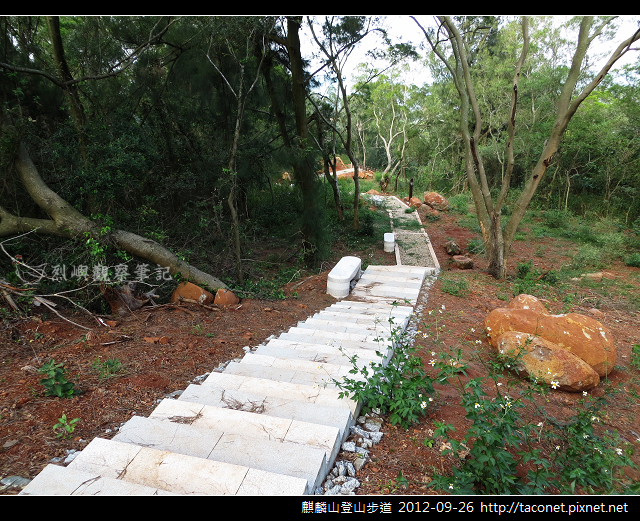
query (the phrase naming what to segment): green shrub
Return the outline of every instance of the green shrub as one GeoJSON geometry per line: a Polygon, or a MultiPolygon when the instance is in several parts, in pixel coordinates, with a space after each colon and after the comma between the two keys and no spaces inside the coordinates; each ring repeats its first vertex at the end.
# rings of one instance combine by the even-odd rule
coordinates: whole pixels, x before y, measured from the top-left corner
{"type": "Polygon", "coordinates": [[[634,253],[625,258],[625,263],[627,266],[640,268],[640,253],[634,253]]]}
{"type": "Polygon", "coordinates": [[[457,297],[466,297],[469,293],[469,285],[467,281],[463,279],[459,280],[454,280],[447,278],[443,278],[441,275],[441,280],[442,284],[441,289],[444,292],[457,297]]]}
{"type": "Polygon", "coordinates": [[[545,223],[549,228],[556,229],[562,229],[566,227],[570,220],[572,216],[571,212],[567,210],[557,209],[552,209],[544,212],[542,216],[545,223]]]}
{"type": "Polygon", "coordinates": [[[586,244],[579,247],[578,251],[574,256],[572,265],[577,268],[588,267],[599,268],[606,265],[603,258],[603,251],[598,247],[590,244],[586,244]]]}
{"type": "Polygon", "coordinates": [[[471,254],[485,254],[485,246],[484,242],[482,238],[475,238],[468,241],[467,247],[467,251],[471,254]]]}
{"type": "Polygon", "coordinates": [[[468,211],[468,207],[470,200],[469,193],[460,193],[448,199],[451,209],[456,212],[462,215],[466,215],[468,211]]]}
{"type": "Polygon", "coordinates": [[[56,364],[53,359],[49,362],[44,364],[39,370],[40,374],[45,374],[46,378],[41,379],[40,382],[46,388],[45,395],[48,396],[56,396],[61,398],[66,397],[71,397],[81,392],[78,390],[74,389],[74,383],[67,381],[63,364],[56,364]]]}
{"type": "Polygon", "coordinates": [[[375,408],[379,409],[383,414],[390,413],[390,422],[405,429],[418,420],[420,415],[424,416],[434,390],[431,379],[425,372],[421,358],[415,354],[416,349],[411,346],[408,336],[401,326],[395,326],[390,316],[387,325],[380,321],[379,326],[391,332],[391,339],[376,338],[378,342],[390,342],[388,346],[384,346],[376,352],[383,362],[386,352],[389,347],[394,346],[394,354],[386,366],[381,362],[370,362],[369,366],[358,367],[356,354],[349,359],[353,366],[349,373],[361,375],[364,379],[353,379],[346,377],[340,381],[333,379],[333,381],[340,390],[339,398],[347,397],[363,404],[363,413],[375,408]]]}

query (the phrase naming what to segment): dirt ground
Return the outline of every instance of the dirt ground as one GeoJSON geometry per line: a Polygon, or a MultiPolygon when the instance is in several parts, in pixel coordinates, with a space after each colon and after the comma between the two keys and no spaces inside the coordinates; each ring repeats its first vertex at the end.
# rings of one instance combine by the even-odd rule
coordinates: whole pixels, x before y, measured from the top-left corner
{"type": "MultiPolygon", "coordinates": [[[[147,416],[167,393],[185,389],[194,378],[210,371],[223,362],[244,356],[243,347],[259,345],[272,335],[276,336],[336,301],[325,292],[329,262],[321,274],[308,273],[287,286],[285,300],[267,301],[244,299],[236,306],[213,310],[190,304],[143,308],[124,318],[102,317],[116,322],[112,327],[99,326],[91,317],[66,310],[64,316],[93,329],[89,332],[76,327],[50,313],[34,312],[27,318],[4,321],[0,335],[0,478],[10,476],[35,477],[53,458],[66,456],[68,449],[80,450],[95,437],[111,438],[119,427],[133,415],[147,416]],[[82,393],[70,399],[46,397],[37,369],[52,358],[64,365],[69,379],[82,393]],[[80,418],[70,438],[56,438],[53,427],[64,413],[68,420],[80,418]],[[100,374],[100,368],[109,359],[118,359],[122,369],[111,375],[100,374]]],[[[471,292],[462,298],[443,291],[443,279],[439,279],[427,294],[419,319],[434,325],[430,310],[446,308],[438,317],[439,346],[461,347],[469,366],[469,377],[486,374],[475,356],[491,357],[491,348],[482,335],[481,322],[493,308],[505,306],[504,295],[510,291],[508,282],[497,283],[485,274],[482,256],[473,256],[475,268],[463,271],[451,267],[443,243],[454,238],[463,249],[475,234],[457,225],[455,215],[443,214],[441,219],[429,224],[427,230],[446,277],[467,280],[471,292]]],[[[453,424],[458,440],[463,438],[467,422],[454,390],[436,385],[438,394],[425,417],[408,432],[385,423],[383,441],[371,449],[371,460],[356,476],[362,484],[356,494],[432,494],[427,482],[432,471],[449,472],[453,458],[440,455],[438,443],[428,448],[422,441],[433,433],[435,420],[453,424]],[[399,488],[396,479],[400,471],[409,483],[399,488]]],[[[551,290],[545,303],[550,311],[590,313],[613,331],[618,355],[616,368],[609,376],[609,382],[623,391],[607,410],[605,428],[614,429],[637,448],[634,462],[640,466],[640,417],[639,413],[640,373],[630,365],[632,345],[640,343],[640,315],[610,293],[580,287],[570,306],[551,290]]],[[[511,272],[518,263],[532,259],[539,270],[557,269],[570,261],[571,252],[563,241],[547,238],[515,242],[510,260],[511,272]]],[[[556,416],[570,415],[580,395],[554,391],[546,405],[556,416]]],[[[394,255],[382,253],[382,240],[378,251],[353,252],[343,247],[336,248],[333,263],[343,255],[357,255],[370,264],[394,264],[394,255]]],[[[639,269],[617,264],[605,271],[612,274],[611,284],[623,280],[636,285],[636,291],[640,291],[639,269]]],[[[419,339],[426,368],[434,345],[430,339],[419,339]]],[[[627,475],[636,482],[640,477],[638,470],[628,470],[627,475]]],[[[1,494],[16,494],[18,489],[8,489],[1,494]]],[[[591,393],[602,393],[602,385],[591,393]]]]}

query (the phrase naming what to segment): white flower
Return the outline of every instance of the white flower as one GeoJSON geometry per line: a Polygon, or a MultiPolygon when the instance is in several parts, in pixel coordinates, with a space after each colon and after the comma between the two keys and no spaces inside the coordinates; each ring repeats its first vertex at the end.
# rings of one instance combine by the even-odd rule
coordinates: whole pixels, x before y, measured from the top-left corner
{"type": "Polygon", "coordinates": [[[427,407],[427,403],[424,401],[422,401],[421,404],[421,408],[424,409],[427,407]]]}
{"type": "Polygon", "coordinates": [[[539,422],[537,425],[538,427],[542,427],[543,426],[543,422],[539,422]]]}
{"type": "Polygon", "coordinates": [[[418,397],[422,397],[422,394],[419,394],[418,397]]]}
{"type": "Polygon", "coordinates": [[[551,381],[551,385],[553,389],[555,389],[559,387],[559,382],[557,381],[551,381]]]}
{"type": "Polygon", "coordinates": [[[476,344],[480,344],[483,342],[479,339],[475,341],[476,344]]]}
{"type": "Polygon", "coordinates": [[[623,453],[622,449],[618,448],[615,449],[617,454],[621,456],[623,453]]]}
{"type": "Polygon", "coordinates": [[[476,331],[474,330],[476,329],[472,328],[470,330],[472,333],[476,331]]]}
{"type": "Polygon", "coordinates": [[[437,355],[436,354],[436,353],[432,351],[431,354],[433,356],[437,355]]]}
{"type": "Polygon", "coordinates": [[[453,489],[453,487],[454,489],[453,484],[449,484],[449,489],[453,489]]]}
{"type": "Polygon", "coordinates": [[[430,397],[428,400],[429,402],[433,402],[433,398],[430,397]]]}
{"type": "Polygon", "coordinates": [[[431,359],[429,362],[429,363],[431,366],[435,366],[436,361],[435,359],[431,359]]]}
{"type": "Polygon", "coordinates": [[[475,408],[480,408],[481,407],[479,403],[475,403],[475,408]]]}
{"type": "Polygon", "coordinates": [[[500,381],[499,383],[498,381],[497,386],[502,386],[503,385],[500,381]]]}
{"type": "Polygon", "coordinates": [[[583,396],[587,396],[588,395],[587,391],[583,391],[583,396]]]}
{"type": "Polygon", "coordinates": [[[599,422],[599,419],[597,417],[593,416],[591,418],[592,423],[593,422],[599,422]]]}
{"type": "Polygon", "coordinates": [[[560,446],[558,445],[554,448],[556,448],[556,450],[560,450],[560,446]]]}

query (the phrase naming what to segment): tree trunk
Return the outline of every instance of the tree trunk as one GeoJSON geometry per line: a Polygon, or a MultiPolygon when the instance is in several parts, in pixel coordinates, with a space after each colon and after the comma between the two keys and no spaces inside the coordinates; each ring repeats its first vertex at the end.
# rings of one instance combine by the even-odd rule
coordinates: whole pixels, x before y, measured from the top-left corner
{"type": "Polygon", "coordinates": [[[105,236],[98,233],[96,224],[82,214],[48,187],[39,174],[29,155],[25,145],[20,143],[15,160],[15,167],[21,181],[31,197],[52,219],[39,219],[16,217],[0,206],[0,236],[8,236],[35,230],[41,233],[69,238],[80,237],[86,233],[96,241],[104,243],[108,240],[119,248],[133,255],[163,267],[167,267],[172,275],[180,273],[182,279],[190,280],[197,284],[205,285],[215,292],[218,288],[228,288],[225,284],[215,277],[189,265],[169,250],[156,242],[127,231],[117,229],[105,236]]]}
{"type": "Polygon", "coordinates": [[[302,59],[299,32],[303,17],[287,17],[287,39],[286,44],[291,66],[292,94],[296,124],[297,136],[297,150],[293,150],[294,160],[294,177],[302,193],[304,214],[302,228],[303,240],[309,242],[312,250],[320,246],[319,225],[318,219],[321,213],[316,186],[317,179],[308,148],[308,128],[306,108],[306,83],[304,75],[304,64],[302,59]]]}

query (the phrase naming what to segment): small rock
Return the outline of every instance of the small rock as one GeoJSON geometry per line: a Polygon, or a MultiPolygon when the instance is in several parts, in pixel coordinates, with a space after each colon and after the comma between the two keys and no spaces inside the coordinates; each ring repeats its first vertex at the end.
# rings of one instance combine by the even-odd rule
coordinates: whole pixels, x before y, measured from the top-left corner
{"type": "Polygon", "coordinates": [[[359,445],[359,446],[365,449],[371,448],[373,446],[373,442],[369,439],[365,438],[364,437],[359,445]]]}
{"type": "Polygon", "coordinates": [[[338,476],[338,477],[332,480],[334,485],[342,485],[346,482],[348,478],[345,476],[338,476]]]}
{"type": "Polygon", "coordinates": [[[459,246],[455,241],[451,240],[450,240],[444,245],[446,252],[450,255],[460,255],[461,251],[460,247],[459,246]]]}
{"type": "Polygon", "coordinates": [[[379,432],[381,427],[381,424],[376,422],[369,421],[363,426],[371,432],[379,432]]]}
{"type": "Polygon", "coordinates": [[[193,383],[198,383],[204,381],[210,374],[211,373],[206,373],[202,375],[196,377],[190,382],[193,383]]]}
{"type": "Polygon", "coordinates": [[[67,456],[64,460],[64,464],[66,465],[72,462],[76,457],[79,453],[79,452],[74,449],[72,449],[67,451],[67,456]]]}
{"type": "Polygon", "coordinates": [[[354,460],[353,465],[356,472],[360,471],[365,464],[367,460],[365,458],[359,457],[354,460]]]}
{"type": "Polygon", "coordinates": [[[360,482],[356,479],[354,478],[350,478],[342,485],[341,490],[341,494],[349,493],[353,492],[356,488],[360,486],[360,482]]]}
{"type": "Polygon", "coordinates": [[[345,476],[346,472],[346,469],[343,461],[337,461],[335,467],[337,470],[337,476],[345,476]]]}
{"type": "Polygon", "coordinates": [[[0,491],[2,491],[11,488],[24,488],[32,481],[29,479],[13,475],[15,476],[11,476],[5,477],[0,480],[0,491]]]}
{"type": "Polygon", "coordinates": [[[339,485],[338,484],[324,494],[326,495],[339,495],[341,491],[342,487],[339,485]]]}
{"type": "Polygon", "coordinates": [[[355,477],[356,473],[354,466],[350,461],[347,461],[345,464],[347,475],[350,477],[355,477]]]}
{"type": "Polygon", "coordinates": [[[184,391],[185,390],[176,390],[166,395],[165,398],[174,399],[175,399],[181,395],[184,391]]]}
{"type": "Polygon", "coordinates": [[[360,447],[356,447],[354,451],[366,458],[368,458],[369,453],[370,452],[365,449],[360,447]]]}
{"type": "Polygon", "coordinates": [[[327,479],[324,484],[323,487],[324,491],[326,492],[330,490],[335,486],[334,482],[330,479],[327,479]]]}
{"type": "Polygon", "coordinates": [[[344,442],[342,445],[342,450],[344,451],[351,452],[355,452],[356,450],[356,444],[353,442],[344,442]]]}
{"type": "Polygon", "coordinates": [[[363,437],[364,438],[369,438],[370,434],[370,432],[363,429],[355,425],[350,428],[351,434],[352,434],[363,437]]]}
{"type": "Polygon", "coordinates": [[[10,448],[19,442],[18,440],[9,440],[3,444],[3,448],[5,449],[9,449],[10,448]]]}
{"type": "Polygon", "coordinates": [[[371,432],[369,437],[373,443],[374,445],[378,444],[381,440],[383,436],[383,433],[381,432],[371,432]]]}

